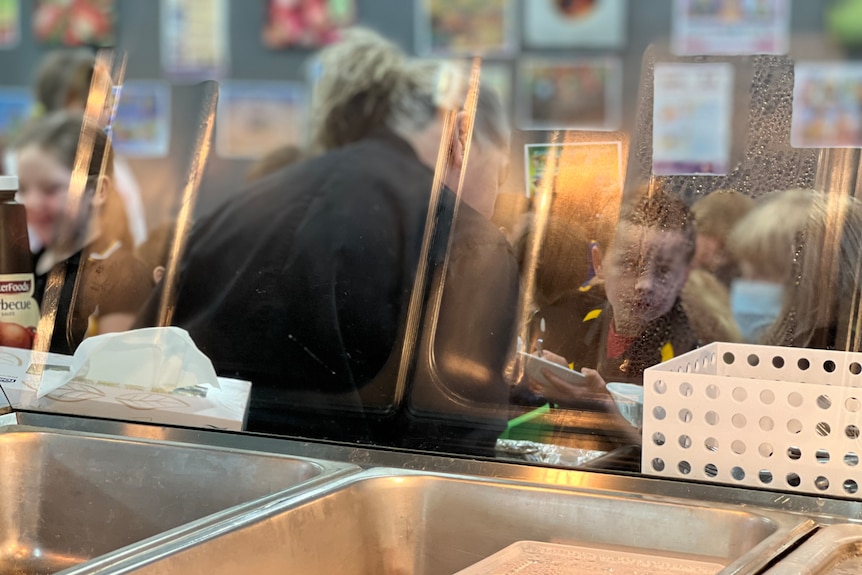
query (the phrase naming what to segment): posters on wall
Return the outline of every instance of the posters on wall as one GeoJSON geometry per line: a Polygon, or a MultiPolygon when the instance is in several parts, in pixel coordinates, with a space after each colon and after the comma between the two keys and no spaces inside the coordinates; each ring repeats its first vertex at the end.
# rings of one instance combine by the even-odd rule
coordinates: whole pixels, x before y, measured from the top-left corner
{"type": "Polygon", "coordinates": [[[500,55],[513,53],[516,49],[514,5],[513,0],[416,0],[416,52],[421,55],[429,56],[438,55],[500,55]]]}
{"type": "Polygon", "coordinates": [[[520,64],[518,83],[518,121],[520,128],[528,130],[613,130],[618,128],[621,120],[622,77],[621,64],[618,58],[560,59],[523,59],[520,64]]]}
{"type": "Polygon", "coordinates": [[[218,78],[226,74],[229,64],[229,47],[228,6],[227,0],[161,0],[161,57],[163,70],[166,76],[176,80],[201,80],[218,78]]]}
{"type": "Polygon", "coordinates": [[[34,104],[33,98],[29,89],[25,88],[4,88],[0,90],[0,144],[8,142],[32,115],[34,104]]]}
{"type": "Polygon", "coordinates": [[[790,7],[788,0],[674,0],[674,9],[672,21],[672,48],[674,53],[680,55],[726,55],[785,54],[789,47],[790,7]]]}
{"type": "Polygon", "coordinates": [[[19,0],[0,0],[0,49],[8,49],[17,46],[20,40],[20,5],[19,0]]]}
{"type": "Polygon", "coordinates": [[[262,34],[264,45],[272,49],[295,47],[322,47],[337,40],[341,29],[353,23],[356,16],[355,0],[267,0],[267,14],[262,34]]]}
{"type": "Polygon", "coordinates": [[[236,82],[227,82],[222,86],[218,104],[216,131],[216,151],[221,157],[248,159],[258,158],[280,147],[288,145],[301,145],[305,139],[305,116],[307,89],[304,84],[289,82],[236,82]]]}
{"type": "Polygon", "coordinates": [[[558,191],[575,190],[597,190],[608,201],[621,192],[624,178],[623,146],[621,141],[608,140],[608,141],[597,140],[595,141],[559,144],[529,144],[525,146],[526,195],[533,198],[540,191],[540,187],[545,179],[550,177],[555,179],[551,185],[558,191]]]}
{"type": "Polygon", "coordinates": [[[654,77],[653,147],[653,173],[657,175],[718,175],[727,173],[730,166],[731,129],[733,93],[733,66],[726,63],[695,64],[681,63],[655,64],[654,77]]]}
{"type": "Polygon", "coordinates": [[[116,111],[111,126],[113,145],[118,152],[128,157],[162,157],[167,155],[169,150],[171,106],[170,85],[157,81],[127,81],[118,92],[116,111]]]}
{"type": "Polygon", "coordinates": [[[37,40],[45,44],[76,46],[109,46],[114,43],[115,27],[115,0],[36,0],[33,17],[33,31],[37,40]]]}
{"type": "Polygon", "coordinates": [[[832,63],[800,63],[795,66],[793,105],[791,128],[791,145],[798,148],[862,147],[862,63],[836,62],[832,63]]]}
{"type": "Polygon", "coordinates": [[[627,0],[531,0],[524,5],[524,43],[532,48],[576,48],[580,47],[601,48],[623,48],[626,38],[626,24],[627,0]]]}

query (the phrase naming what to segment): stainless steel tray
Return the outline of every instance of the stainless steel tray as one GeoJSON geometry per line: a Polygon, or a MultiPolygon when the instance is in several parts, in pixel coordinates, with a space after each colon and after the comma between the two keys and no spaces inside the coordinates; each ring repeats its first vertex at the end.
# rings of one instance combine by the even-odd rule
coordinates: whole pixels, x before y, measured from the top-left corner
{"type": "Polygon", "coordinates": [[[819,575],[854,575],[862,573],[862,525],[850,524],[825,526],[798,548],[764,574],[767,575],[798,575],[802,574],[819,575]]]}
{"type": "Polygon", "coordinates": [[[450,575],[520,540],[543,541],[717,563],[725,567],[720,573],[731,574],[755,573],[815,525],[812,521],[795,515],[608,491],[564,488],[532,483],[386,469],[373,469],[308,490],[277,504],[267,505],[185,537],[178,537],[162,546],[119,559],[108,557],[96,562],[89,570],[71,570],[65,573],[205,574],[214,575],[241,573],[270,574],[413,575],[450,575]]]}
{"type": "Polygon", "coordinates": [[[53,573],[148,538],[173,533],[186,533],[247,510],[251,502],[255,505],[287,495],[291,489],[313,485],[359,469],[354,466],[287,456],[159,441],[159,428],[152,428],[152,440],[132,439],[16,425],[0,426],[0,456],[3,462],[0,477],[0,573],[53,573]]]}

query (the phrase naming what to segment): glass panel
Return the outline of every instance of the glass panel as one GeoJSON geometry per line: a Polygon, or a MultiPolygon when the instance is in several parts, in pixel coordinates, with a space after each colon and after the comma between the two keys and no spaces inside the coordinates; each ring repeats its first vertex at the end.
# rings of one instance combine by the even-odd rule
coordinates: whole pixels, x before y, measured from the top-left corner
{"type": "MultiPolygon", "coordinates": [[[[11,355],[17,374],[3,388],[18,407],[292,436],[535,463],[640,472],[644,370],[716,341],[857,351],[859,344],[859,149],[862,144],[861,21],[854,2],[609,1],[597,2],[470,0],[251,3],[226,0],[79,2],[70,9],[23,2],[18,27],[0,30],[0,95],[0,133],[5,172],[17,174],[17,206],[1,212],[9,230],[27,218],[29,253],[21,234],[0,244],[0,345],[70,355],[100,334],[154,326],[183,328],[222,378],[237,378],[215,389],[206,363],[176,365],[189,342],[175,334],[173,356],[142,344],[168,340],[114,339],[112,360],[11,355]],[[215,424],[192,405],[230,414],[215,424]],[[23,314],[33,288],[42,316],[23,314]],[[41,399],[31,389],[48,380],[57,390],[41,399]],[[127,351],[135,346],[148,348],[147,360],[127,351]]],[[[703,435],[647,433],[646,445],[766,458],[787,451],[766,434],[789,427],[787,419],[647,406],[646,418],[717,430],[703,435]],[[718,441],[725,425],[765,434],[755,439],[718,441]]],[[[657,380],[648,391],[661,395],[784,406],[785,398],[743,385],[704,386],[657,380]]],[[[732,369],[807,369],[816,363],[746,352],[718,354],[732,369]]],[[[725,474],[725,469],[657,458],[646,465],[703,478],[725,474]]],[[[737,483],[756,475],[767,485],[774,474],[761,466],[726,466],[737,483]]],[[[859,436],[851,421],[821,422],[820,436],[859,436]]],[[[858,376],[860,364],[818,361],[826,372],[858,376]]],[[[859,402],[833,393],[816,402],[822,411],[859,402]]],[[[850,454],[816,458],[823,466],[859,459],[850,454]]],[[[791,434],[816,432],[794,417],[791,434]]]]}

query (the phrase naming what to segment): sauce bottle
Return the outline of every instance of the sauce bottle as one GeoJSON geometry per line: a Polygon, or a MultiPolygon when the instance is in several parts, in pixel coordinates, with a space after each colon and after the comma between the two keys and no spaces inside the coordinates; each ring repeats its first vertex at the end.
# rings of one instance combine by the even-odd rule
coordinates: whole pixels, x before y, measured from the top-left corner
{"type": "Polygon", "coordinates": [[[32,349],[40,314],[38,304],[34,298],[34,285],[33,262],[30,252],[25,207],[14,199],[18,189],[18,179],[14,176],[0,176],[0,346],[32,349]]]}

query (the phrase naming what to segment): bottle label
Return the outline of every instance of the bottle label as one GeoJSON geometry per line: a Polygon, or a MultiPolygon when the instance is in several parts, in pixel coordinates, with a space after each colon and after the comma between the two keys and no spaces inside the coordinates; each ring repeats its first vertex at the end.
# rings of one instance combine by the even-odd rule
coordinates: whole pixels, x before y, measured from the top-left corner
{"type": "Polygon", "coordinates": [[[6,274],[0,276],[0,346],[32,349],[40,314],[39,307],[33,296],[34,292],[34,274],[6,274]]]}

